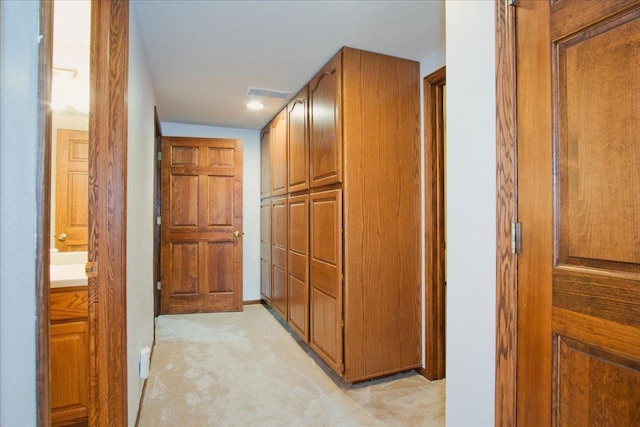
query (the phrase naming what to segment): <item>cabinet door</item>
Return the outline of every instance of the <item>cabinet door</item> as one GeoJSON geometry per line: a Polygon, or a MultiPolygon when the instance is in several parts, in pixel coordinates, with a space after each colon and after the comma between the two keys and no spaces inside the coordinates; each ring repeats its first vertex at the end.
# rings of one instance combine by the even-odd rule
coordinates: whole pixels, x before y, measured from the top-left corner
{"type": "Polygon", "coordinates": [[[88,370],[88,329],[86,320],[61,323],[53,323],[50,327],[51,339],[50,343],[51,361],[50,375],[51,381],[51,418],[52,424],[86,420],[88,416],[89,393],[88,370]]]}
{"type": "Polygon", "coordinates": [[[288,191],[291,193],[305,190],[309,188],[309,155],[308,132],[308,89],[306,86],[289,104],[287,108],[288,116],[288,153],[289,157],[288,168],[288,191]]]}
{"type": "Polygon", "coordinates": [[[305,342],[309,342],[309,260],[308,256],[309,238],[309,195],[302,195],[289,198],[288,203],[288,278],[288,288],[289,294],[288,303],[289,323],[292,328],[305,342]]]}
{"type": "Polygon", "coordinates": [[[261,208],[260,212],[261,222],[260,234],[261,238],[260,246],[261,260],[261,294],[262,298],[267,304],[271,305],[271,204],[269,200],[265,200],[261,202],[261,208]]]}
{"type": "Polygon", "coordinates": [[[261,198],[271,197],[271,175],[270,162],[271,164],[270,155],[270,126],[267,126],[263,131],[261,135],[260,149],[261,163],[261,198]]]}
{"type": "Polygon", "coordinates": [[[271,276],[272,284],[272,289],[271,300],[272,306],[281,316],[283,320],[287,320],[287,197],[282,197],[273,200],[271,214],[271,230],[272,252],[271,250],[272,272],[271,276]]]}
{"type": "Polygon", "coordinates": [[[343,297],[342,274],[342,193],[340,189],[312,194],[310,198],[310,284],[311,288],[310,317],[310,346],[337,372],[342,375],[343,367],[343,340],[342,313],[343,297]]]}
{"type": "Polygon", "coordinates": [[[341,52],[332,58],[311,81],[309,87],[310,150],[310,185],[315,188],[330,184],[342,182],[342,134],[340,105],[342,97],[341,80],[342,73],[341,69],[341,52]]]}
{"type": "Polygon", "coordinates": [[[270,163],[272,180],[271,195],[274,196],[287,194],[287,120],[286,107],[282,112],[275,117],[270,126],[271,164],[270,163]]]}

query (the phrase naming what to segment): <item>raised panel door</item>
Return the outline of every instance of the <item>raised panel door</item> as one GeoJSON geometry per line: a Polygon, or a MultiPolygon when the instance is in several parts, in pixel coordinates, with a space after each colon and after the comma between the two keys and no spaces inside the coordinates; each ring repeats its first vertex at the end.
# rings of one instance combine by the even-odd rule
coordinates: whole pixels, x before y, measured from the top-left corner
{"type": "Polygon", "coordinates": [[[271,244],[272,242],[271,257],[272,272],[271,274],[272,286],[271,303],[276,312],[279,313],[283,320],[287,320],[287,298],[288,294],[287,289],[287,196],[273,199],[272,203],[271,218],[271,244]]]}
{"type": "Polygon", "coordinates": [[[309,188],[309,154],[308,131],[308,88],[306,87],[287,105],[288,123],[288,151],[289,155],[288,170],[288,192],[292,193],[305,190],[309,188]]]}
{"type": "Polygon", "coordinates": [[[289,323],[292,328],[306,343],[309,339],[309,238],[309,195],[301,195],[288,198],[288,288],[289,296],[288,301],[289,323]]]}
{"type": "Polygon", "coordinates": [[[342,251],[343,247],[342,236],[342,190],[332,190],[311,194],[310,199],[310,345],[327,364],[338,373],[342,375],[343,367],[343,314],[342,251]]]}
{"type": "Polygon", "coordinates": [[[271,173],[270,138],[270,126],[268,126],[262,131],[260,142],[260,153],[261,167],[260,171],[261,175],[261,198],[266,198],[271,196],[271,173]]]}
{"type": "Polygon", "coordinates": [[[287,112],[285,107],[273,120],[270,125],[270,157],[271,161],[270,165],[271,171],[271,196],[283,195],[287,193],[287,112]]]}
{"type": "Polygon", "coordinates": [[[262,298],[267,304],[271,305],[271,204],[270,200],[263,200],[261,203],[260,215],[261,221],[260,236],[260,243],[261,265],[260,275],[261,279],[261,294],[262,298]]]}
{"type": "Polygon", "coordinates": [[[309,118],[310,132],[309,136],[310,148],[310,186],[314,188],[336,183],[342,182],[342,126],[341,122],[342,80],[342,55],[339,53],[331,59],[309,83],[309,118]]]}

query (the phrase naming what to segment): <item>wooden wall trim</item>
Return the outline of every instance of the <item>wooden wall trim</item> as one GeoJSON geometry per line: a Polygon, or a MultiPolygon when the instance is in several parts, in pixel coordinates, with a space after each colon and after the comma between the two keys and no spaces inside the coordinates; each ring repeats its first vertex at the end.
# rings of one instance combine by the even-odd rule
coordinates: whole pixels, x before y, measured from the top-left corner
{"type": "Polygon", "coordinates": [[[517,256],[511,253],[511,224],[517,219],[517,170],[516,95],[515,8],[510,6],[507,0],[496,0],[496,152],[497,168],[496,183],[497,187],[496,216],[496,252],[496,374],[495,397],[495,426],[514,426],[516,421],[517,349],[517,256]]]}
{"type": "Polygon", "coordinates": [[[424,124],[425,140],[424,144],[425,160],[425,335],[425,368],[418,371],[430,381],[445,378],[445,312],[444,265],[445,261],[444,236],[444,143],[444,86],[446,82],[446,68],[443,67],[424,78],[424,124]]]}
{"type": "Polygon", "coordinates": [[[36,280],[36,334],[37,338],[36,361],[37,409],[37,426],[42,427],[50,426],[50,382],[49,303],[49,295],[50,233],[51,225],[50,216],[51,184],[51,145],[52,115],[50,107],[53,46],[53,2],[45,0],[40,0],[40,33],[43,37],[39,46],[38,95],[38,160],[36,182],[37,205],[36,280]]]}
{"type": "Polygon", "coordinates": [[[92,93],[89,123],[89,261],[98,262],[98,276],[89,279],[89,301],[90,371],[91,403],[89,421],[92,426],[127,426],[126,317],[126,205],[127,113],[126,100],[128,76],[129,10],[128,0],[111,0],[92,2],[90,68],[92,93]]]}

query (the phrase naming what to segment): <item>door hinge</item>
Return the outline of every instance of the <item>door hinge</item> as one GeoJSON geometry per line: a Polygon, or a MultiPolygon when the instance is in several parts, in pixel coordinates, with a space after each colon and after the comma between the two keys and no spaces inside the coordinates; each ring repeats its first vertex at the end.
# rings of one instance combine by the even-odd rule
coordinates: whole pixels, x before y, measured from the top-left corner
{"type": "Polygon", "coordinates": [[[85,273],[88,278],[91,277],[96,277],[98,274],[98,263],[96,262],[87,262],[85,266],[85,273]]]}
{"type": "Polygon", "coordinates": [[[157,225],[161,225],[161,216],[157,216],[156,221],[157,225]]]}
{"type": "Polygon", "coordinates": [[[157,281],[156,286],[157,290],[161,290],[161,281],[157,281]]]}
{"type": "Polygon", "coordinates": [[[508,2],[509,6],[516,7],[517,5],[517,0],[508,0],[508,2]]]}
{"type": "Polygon", "coordinates": [[[158,152],[157,155],[157,160],[160,161],[162,160],[162,152],[158,152]]]}
{"type": "Polygon", "coordinates": [[[521,238],[522,240],[521,231],[521,223],[517,222],[513,222],[511,229],[511,252],[514,254],[519,254],[521,251],[521,238]]]}

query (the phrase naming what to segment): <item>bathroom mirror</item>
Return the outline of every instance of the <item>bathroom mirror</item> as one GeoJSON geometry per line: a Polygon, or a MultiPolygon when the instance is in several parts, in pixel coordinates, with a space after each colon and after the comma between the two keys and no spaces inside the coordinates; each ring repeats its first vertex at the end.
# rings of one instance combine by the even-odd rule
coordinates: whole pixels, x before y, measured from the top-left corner
{"type": "Polygon", "coordinates": [[[51,190],[51,224],[52,234],[51,247],[60,252],[87,251],[88,217],[88,136],[90,83],[89,78],[90,24],[91,1],[57,0],[54,3],[54,20],[52,90],[52,145],[51,190]]]}

